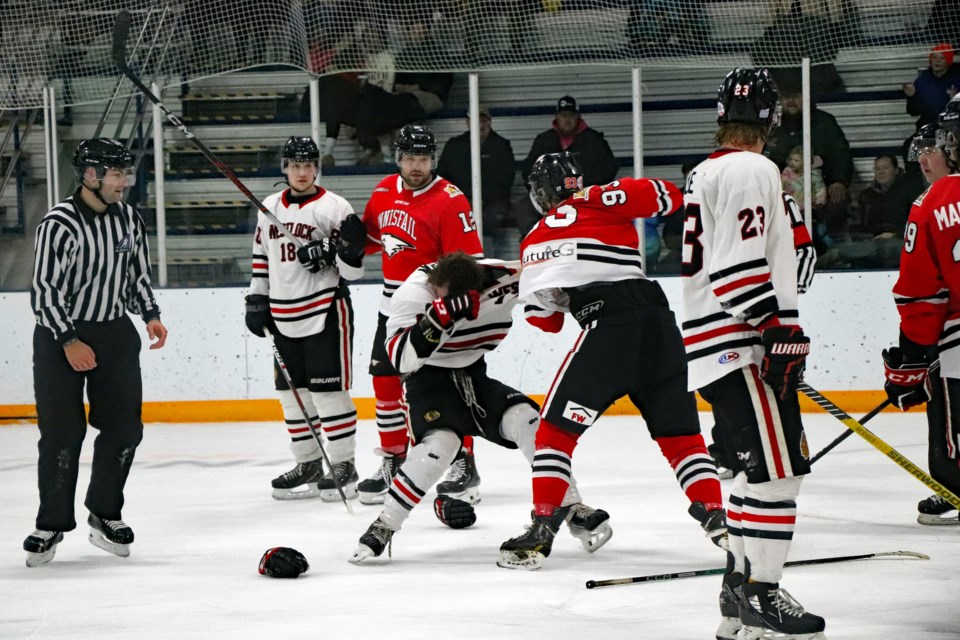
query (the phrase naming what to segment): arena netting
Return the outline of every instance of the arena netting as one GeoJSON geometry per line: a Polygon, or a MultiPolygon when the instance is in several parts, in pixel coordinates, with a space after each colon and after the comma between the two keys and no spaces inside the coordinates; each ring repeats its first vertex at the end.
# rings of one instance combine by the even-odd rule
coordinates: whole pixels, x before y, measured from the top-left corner
{"type": "Polygon", "coordinates": [[[122,8],[134,15],[127,57],[144,78],[164,86],[260,65],[296,67],[315,74],[372,70],[389,63],[398,71],[481,71],[493,69],[599,63],[629,66],[726,67],[741,63],[790,68],[808,56],[815,65],[831,64],[842,51],[847,60],[878,60],[915,54],[915,45],[948,42],[960,37],[957,0],[289,0],[0,0],[0,110],[40,107],[44,85],[55,84],[62,104],[79,104],[107,100],[116,92],[133,93],[129,83],[121,83],[110,54],[114,18],[122,8]]]}

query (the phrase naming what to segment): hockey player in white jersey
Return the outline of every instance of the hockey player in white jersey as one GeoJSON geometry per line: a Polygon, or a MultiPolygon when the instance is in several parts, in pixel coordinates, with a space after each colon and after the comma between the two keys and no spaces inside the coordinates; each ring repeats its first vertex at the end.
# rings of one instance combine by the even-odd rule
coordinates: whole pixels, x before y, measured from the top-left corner
{"type": "Polygon", "coordinates": [[[734,69],[719,87],[717,150],[689,174],[685,191],[686,211],[682,268],[685,315],[682,330],[689,364],[689,389],[698,391],[711,404],[717,427],[741,463],[728,501],[729,555],[720,598],[722,620],[716,638],[750,640],[771,637],[802,640],[823,638],[824,618],[806,612],[779,584],[794,531],[797,510],[796,501],[802,477],[810,472],[809,453],[800,417],[797,393],[810,343],[800,326],[797,308],[797,265],[793,233],[797,208],[786,206],[776,165],[760,154],[768,135],[779,123],[779,91],[766,69],[734,69]]]}
{"type": "Polygon", "coordinates": [[[352,383],[353,313],[349,290],[343,280],[355,280],[363,274],[362,256],[366,233],[362,222],[345,199],[316,185],[320,150],[310,137],[291,137],[282,148],[282,168],[290,187],[265,199],[264,204],[284,225],[283,233],[264,215],[259,213],[253,246],[252,280],[246,302],[246,324],[251,333],[263,338],[269,329],[316,432],[312,434],[293,393],[275,364],[274,376],[296,466],[272,481],[274,499],[319,498],[325,501],[339,500],[333,473],[349,499],[356,496],[357,473],[354,464],[356,411],[348,392],[352,383]],[[315,436],[326,440],[325,448],[333,468],[323,473],[321,453],[315,436]],[[298,248],[287,235],[303,239],[304,245],[298,248]]]}
{"type": "MultiPolygon", "coordinates": [[[[403,393],[415,444],[393,479],[380,514],[363,535],[350,561],[356,563],[382,554],[413,509],[440,478],[459,451],[464,435],[478,436],[508,449],[519,448],[529,463],[533,461],[539,406],[524,394],[488,376],[483,355],[497,347],[512,326],[512,312],[517,302],[519,265],[490,259],[479,260],[460,251],[416,270],[394,293],[387,325],[386,350],[394,368],[403,375],[403,393]]],[[[563,499],[569,530],[591,553],[610,537],[607,513],[584,505],[573,480],[563,499]]],[[[471,502],[440,494],[434,501],[435,515],[450,528],[468,528],[477,518],[471,502]]],[[[546,328],[544,313],[531,318],[531,323],[546,328]]]]}

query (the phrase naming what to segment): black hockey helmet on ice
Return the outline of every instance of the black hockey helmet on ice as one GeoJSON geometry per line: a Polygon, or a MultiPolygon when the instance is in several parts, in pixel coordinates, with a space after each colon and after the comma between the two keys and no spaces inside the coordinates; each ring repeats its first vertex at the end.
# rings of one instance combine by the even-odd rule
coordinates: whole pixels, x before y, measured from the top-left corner
{"type": "Polygon", "coordinates": [[[436,152],[437,146],[434,135],[428,127],[421,125],[405,125],[400,130],[394,144],[397,162],[402,155],[434,156],[436,152]]]}
{"type": "Polygon", "coordinates": [[[780,93],[776,82],[767,69],[736,68],[726,75],[718,90],[718,124],[738,123],[766,124],[768,132],[779,125],[781,116],[780,93]]]}
{"type": "Polygon", "coordinates": [[[134,164],[134,159],[132,155],[123,144],[116,140],[108,138],[96,138],[81,141],[76,150],[73,157],[73,165],[77,175],[82,181],[87,167],[93,167],[96,171],[98,181],[103,178],[107,169],[114,169],[124,171],[132,168],[134,164]]]}
{"type": "Polygon", "coordinates": [[[319,148],[312,138],[307,136],[291,136],[284,145],[281,155],[282,159],[281,166],[282,170],[285,170],[291,161],[298,162],[319,164],[320,154],[319,148]]]}
{"type": "Polygon", "coordinates": [[[560,153],[552,153],[541,155],[533,164],[527,181],[531,194],[544,213],[556,202],[561,201],[573,194],[583,189],[583,173],[575,157],[568,150],[560,153]]]}

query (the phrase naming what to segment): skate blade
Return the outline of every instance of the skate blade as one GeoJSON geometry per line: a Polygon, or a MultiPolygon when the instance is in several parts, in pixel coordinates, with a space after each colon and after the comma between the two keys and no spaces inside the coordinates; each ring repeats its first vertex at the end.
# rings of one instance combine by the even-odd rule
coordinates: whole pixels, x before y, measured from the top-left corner
{"type": "Polygon", "coordinates": [[[478,487],[471,487],[462,492],[438,492],[439,495],[442,495],[457,499],[472,505],[479,504],[481,499],[478,487]]]}
{"type": "Polygon", "coordinates": [[[44,565],[50,562],[54,558],[56,551],[56,544],[46,551],[42,552],[27,552],[26,565],[28,567],[36,567],[44,565]]]}
{"type": "Polygon", "coordinates": [[[378,558],[371,548],[364,544],[359,544],[357,548],[348,560],[352,564],[359,564],[369,559],[378,558]]]}
{"type": "Polygon", "coordinates": [[[91,544],[108,552],[119,557],[128,557],[130,554],[129,544],[120,544],[111,542],[104,537],[102,533],[95,529],[91,529],[88,538],[91,544]]]}
{"type": "Polygon", "coordinates": [[[368,505],[379,505],[384,503],[387,491],[385,489],[383,492],[373,493],[358,491],[359,501],[361,504],[368,505]]]}
{"type": "Polygon", "coordinates": [[[536,552],[526,552],[520,553],[505,551],[501,551],[501,557],[496,564],[501,568],[514,569],[538,570],[542,567],[545,557],[542,553],[536,552]]]}
{"type": "Polygon", "coordinates": [[[321,493],[315,482],[304,485],[295,489],[282,489],[274,488],[272,491],[272,497],[277,500],[290,500],[311,499],[321,497],[321,493]]]}
{"type": "Polygon", "coordinates": [[[737,636],[738,640],[827,640],[827,637],[821,632],[798,634],[786,634],[770,629],[747,626],[743,626],[737,636]]]}
{"type": "Polygon", "coordinates": [[[612,536],[612,529],[608,522],[604,521],[592,531],[577,527],[569,527],[571,534],[580,541],[584,549],[590,553],[594,553],[607,543],[612,536]]]}
{"type": "Polygon", "coordinates": [[[728,617],[724,617],[717,629],[716,634],[716,640],[737,640],[738,636],[738,633],[742,626],[742,624],[738,618],[728,617]]]}
{"type": "MultiPolygon", "coordinates": [[[[323,502],[328,503],[338,502],[341,500],[339,492],[335,489],[325,490],[320,490],[320,498],[323,502]]],[[[356,483],[352,483],[341,487],[347,500],[353,500],[359,496],[356,483]]]]}
{"type": "Polygon", "coordinates": [[[960,525],[960,520],[957,511],[953,511],[942,514],[918,514],[917,521],[919,524],[929,526],[953,526],[960,525]]]}

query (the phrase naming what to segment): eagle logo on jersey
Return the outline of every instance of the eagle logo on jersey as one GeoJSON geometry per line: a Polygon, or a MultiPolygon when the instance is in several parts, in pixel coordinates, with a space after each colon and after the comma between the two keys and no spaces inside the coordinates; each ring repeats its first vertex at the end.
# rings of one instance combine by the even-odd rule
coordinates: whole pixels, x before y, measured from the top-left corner
{"type": "Polygon", "coordinates": [[[406,241],[392,234],[382,234],[381,239],[384,253],[391,258],[403,251],[416,249],[413,245],[406,241]]]}

